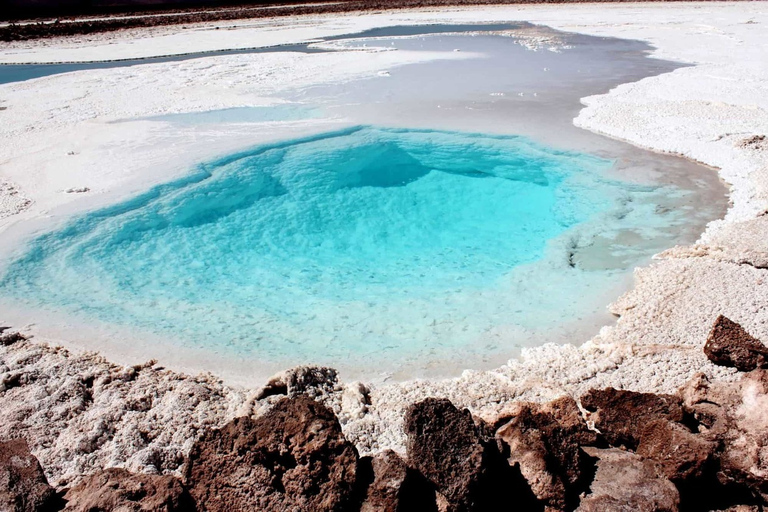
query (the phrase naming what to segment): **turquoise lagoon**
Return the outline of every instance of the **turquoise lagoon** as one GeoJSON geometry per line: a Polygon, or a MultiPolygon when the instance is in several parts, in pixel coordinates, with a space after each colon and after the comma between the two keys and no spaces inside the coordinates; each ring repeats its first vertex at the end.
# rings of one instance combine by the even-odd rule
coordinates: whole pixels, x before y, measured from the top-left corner
{"type": "Polygon", "coordinates": [[[669,243],[667,229],[686,221],[684,209],[660,208],[659,203],[679,200],[691,192],[664,185],[639,184],[612,177],[613,160],[544,146],[525,137],[362,126],[263,146],[200,166],[187,178],[160,186],[130,201],[85,215],[61,229],[32,240],[24,255],[9,265],[0,279],[0,293],[32,308],[62,312],[86,322],[90,319],[156,335],[180,346],[279,365],[317,363],[391,370],[425,361],[456,359],[466,361],[479,354],[510,353],[526,331],[563,322],[594,287],[613,285],[633,264],[669,243]]]}

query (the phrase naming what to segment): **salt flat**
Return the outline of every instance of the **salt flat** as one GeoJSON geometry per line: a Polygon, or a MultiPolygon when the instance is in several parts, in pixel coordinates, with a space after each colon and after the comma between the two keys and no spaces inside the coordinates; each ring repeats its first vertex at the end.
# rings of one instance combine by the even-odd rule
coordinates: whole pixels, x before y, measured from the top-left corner
{"type": "MultiPolygon", "coordinates": [[[[1,62],[57,62],[128,58],[287,43],[388,25],[498,21],[528,21],[591,35],[641,39],[657,47],[654,56],[691,63],[690,67],[618,87],[604,95],[589,97],[575,124],[656,151],[677,153],[716,168],[731,188],[732,205],[724,219],[710,224],[696,246],[675,248],[661,254],[653,265],[636,271],[636,287],[610,307],[620,321],[581,346],[551,344],[523,351],[523,356],[494,371],[466,371],[460,378],[377,384],[370,391],[370,406],[362,407],[358,384],[345,383],[330,395],[348,436],[365,453],[386,448],[404,449],[400,423],[405,405],[426,396],[444,396],[482,416],[515,399],[546,400],[566,393],[577,395],[591,387],[612,386],[642,391],[671,392],[700,370],[715,379],[730,379],[733,373],[708,363],[701,350],[709,327],[719,313],[734,319],[759,339],[768,340],[768,236],[768,141],[759,137],[768,133],[768,42],[764,37],[768,16],[768,2],[517,6],[413,11],[221,24],[219,31],[212,25],[96,35],[88,41],[52,41],[9,45],[0,51],[1,62]]],[[[200,148],[192,131],[162,138],[144,123],[109,123],[116,120],[156,114],[263,105],[271,90],[375,75],[392,67],[426,58],[463,58],[462,54],[415,55],[403,52],[218,56],[194,61],[61,75],[0,87],[0,177],[8,208],[21,209],[12,197],[31,200],[26,210],[0,219],[5,241],[21,235],[51,212],[73,212],[103,204],[181,174],[188,165],[213,153],[223,153],[241,144],[243,133],[222,134],[220,143],[200,148]],[[88,187],[93,194],[65,193],[67,189],[88,187]],[[165,165],[183,147],[185,158],[165,165]],[[161,175],[147,171],[151,167],[165,169],[161,175]]],[[[33,450],[63,475],[85,465],[110,461],[133,467],[147,466],[140,449],[110,443],[65,465],[60,461],[72,452],[66,445],[42,447],[42,443],[33,450]]],[[[209,406],[218,411],[214,423],[251,406],[249,393],[220,384],[211,384],[219,390],[209,406]]],[[[51,431],[67,429],[73,439],[93,429],[99,417],[94,408],[73,428],[63,420],[47,425],[51,431]]],[[[55,352],[39,359],[41,370],[72,360],[55,352]]],[[[276,139],[286,132],[312,128],[304,121],[263,134],[276,139]]],[[[23,360],[24,351],[42,350],[27,346],[5,349],[8,360],[23,360]]],[[[181,449],[185,441],[176,437],[160,442],[181,449]]],[[[121,407],[117,404],[102,404],[105,411],[121,407]]],[[[87,361],[96,366],[107,364],[95,358],[87,361]]],[[[119,428],[132,429],[130,421],[119,428]]]]}

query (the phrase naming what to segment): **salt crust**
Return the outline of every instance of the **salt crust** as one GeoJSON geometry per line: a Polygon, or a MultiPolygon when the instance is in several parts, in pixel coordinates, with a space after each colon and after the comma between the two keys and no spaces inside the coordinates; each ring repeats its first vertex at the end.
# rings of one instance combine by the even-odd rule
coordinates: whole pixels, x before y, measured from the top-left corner
{"type": "MultiPolygon", "coordinates": [[[[346,434],[364,454],[388,448],[403,452],[402,416],[405,405],[428,396],[444,396],[482,417],[492,418],[512,400],[545,401],[566,393],[578,396],[591,387],[611,386],[648,392],[672,392],[699,370],[716,380],[734,379],[734,372],[709,364],[701,350],[711,323],[719,313],[734,319],[760,340],[768,341],[768,236],[768,151],[751,138],[768,133],[768,45],[763,33],[768,20],[768,2],[742,3],[621,4],[493,7],[412,11],[341,17],[315,17],[234,23],[238,28],[221,37],[208,24],[181,31],[175,27],[94,36],[85,42],[56,40],[12,45],[1,52],[0,62],[96,59],[106,55],[128,57],[230,47],[254,46],[255,33],[264,45],[348,32],[384,25],[484,21],[528,21],[592,35],[642,39],[656,46],[655,56],[689,62],[695,66],[618,87],[604,95],[589,97],[575,124],[657,151],[678,153],[717,168],[731,187],[732,206],[724,219],[710,224],[696,246],[665,251],[653,265],[636,271],[636,286],[610,307],[621,319],[581,347],[549,345],[524,350],[521,357],[494,371],[466,371],[459,378],[436,381],[419,380],[366,387],[347,382],[320,397],[338,413],[346,434]]],[[[52,77],[0,88],[5,110],[0,135],[1,175],[19,184],[34,206],[15,218],[39,215],[46,209],[88,195],[55,193],[75,185],[111,191],[136,178],[153,159],[124,155],[148,150],[153,132],[139,122],[105,128],[104,119],[150,113],[254,105],[271,90],[316,80],[330,81],[379,72],[412,58],[403,52],[381,52],[364,56],[347,54],[272,58],[268,55],[209,58],[198,62],[164,64],[137,77],[126,76],[136,71],[110,70],[52,77]],[[60,164],[69,147],[74,148],[79,163],[60,164]],[[238,80],[240,71],[252,70],[248,80],[238,80]]],[[[20,342],[0,349],[0,381],[5,392],[0,403],[0,436],[16,433],[27,437],[53,482],[60,486],[96,466],[122,466],[141,471],[175,471],[199,427],[220,424],[237,414],[260,413],[270,400],[254,401],[252,391],[229,386],[209,376],[194,378],[149,366],[138,371],[112,365],[94,354],[75,354],[39,343],[20,342]],[[119,377],[132,370],[138,377],[119,377]],[[83,375],[97,375],[83,384],[83,375]]],[[[195,134],[186,133],[173,142],[189,144],[195,134]]],[[[171,155],[149,151],[158,161],[171,155]]],[[[175,170],[166,169],[161,179],[166,180],[175,170]]]]}

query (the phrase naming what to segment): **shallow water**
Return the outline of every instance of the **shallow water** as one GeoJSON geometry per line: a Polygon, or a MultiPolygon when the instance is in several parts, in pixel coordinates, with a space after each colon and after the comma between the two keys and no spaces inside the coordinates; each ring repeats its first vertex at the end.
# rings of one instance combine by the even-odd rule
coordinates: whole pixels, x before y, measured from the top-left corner
{"type": "MultiPolygon", "coordinates": [[[[112,61],[72,63],[32,64],[0,64],[0,84],[18,82],[58,74],[84,70],[120,67],[167,62],[176,62],[212,56],[260,53],[290,52],[311,53],[323,53],[330,50],[313,47],[311,42],[264,47],[194,53],[138,59],[129,59],[112,61]]],[[[457,33],[480,30],[492,31],[514,29],[528,25],[526,22],[515,24],[483,24],[461,25],[424,25],[384,27],[357,33],[347,34],[323,38],[322,41],[340,41],[362,37],[384,37],[411,36],[449,32],[457,33]]]]}
{"type": "Polygon", "coordinates": [[[39,237],[1,276],[0,293],[29,308],[55,311],[87,323],[99,322],[158,337],[165,345],[278,369],[300,363],[330,364],[358,377],[384,373],[402,377],[455,374],[460,369],[498,365],[520,348],[548,341],[581,342],[610,320],[604,306],[628,286],[633,268],[667,246],[694,241],[707,221],[720,217],[726,205],[725,191],[713,172],[680,159],[653,154],[574,128],[572,122],[582,96],[600,93],[619,83],[674,69],[679,65],[647,58],[642,43],[573,35],[527,25],[502,33],[445,34],[426,37],[335,38],[343,47],[465,52],[470,58],[399,67],[376,78],[282,93],[276,106],[148,118],[174,129],[226,130],[232,124],[276,123],[323,118],[340,120],[349,128],[252,148],[199,166],[188,178],[156,188],[133,200],[83,216],[64,229],[39,237]]]}

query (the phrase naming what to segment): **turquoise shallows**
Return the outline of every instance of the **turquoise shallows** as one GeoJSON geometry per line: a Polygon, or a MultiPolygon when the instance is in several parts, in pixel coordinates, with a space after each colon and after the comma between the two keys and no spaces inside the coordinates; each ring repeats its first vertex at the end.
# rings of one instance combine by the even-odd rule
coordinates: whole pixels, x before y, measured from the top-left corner
{"type": "MultiPolygon", "coordinates": [[[[0,281],[0,292],[29,304],[165,336],[185,345],[288,364],[389,361],[437,356],[472,344],[515,313],[526,316],[526,296],[510,296],[514,269],[542,258],[549,243],[577,225],[592,226],[597,234],[648,221],[641,209],[630,215],[634,198],[648,189],[604,177],[613,162],[592,156],[544,147],[522,137],[370,127],[359,127],[265,146],[203,165],[186,179],[159,186],[131,201],[83,216],[65,228],[33,240],[24,256],[11,264],[0,281]]],[[[547,273],[521,273],[532,281],[519,289],[534,289],[547,281],[547,273]]],[[[563,253],[561,272],[573,271],[563,253]]]]}

